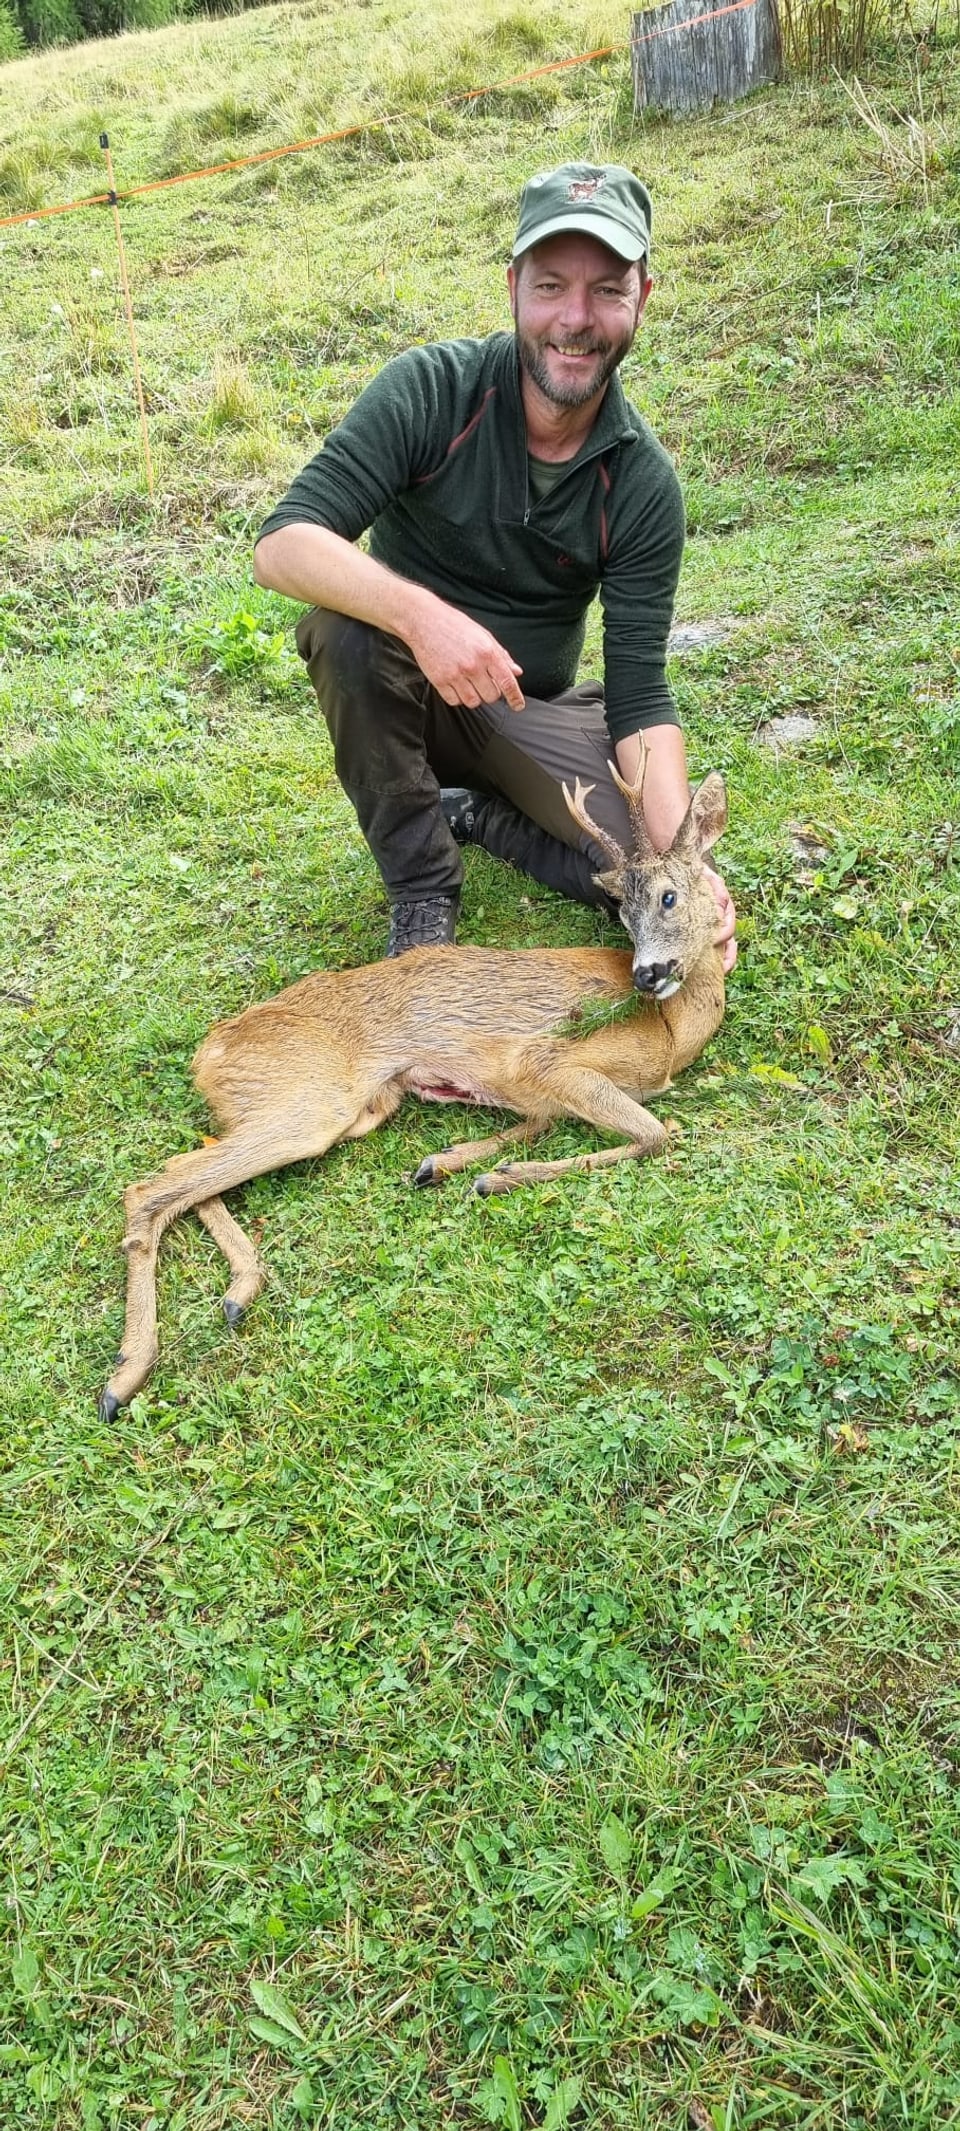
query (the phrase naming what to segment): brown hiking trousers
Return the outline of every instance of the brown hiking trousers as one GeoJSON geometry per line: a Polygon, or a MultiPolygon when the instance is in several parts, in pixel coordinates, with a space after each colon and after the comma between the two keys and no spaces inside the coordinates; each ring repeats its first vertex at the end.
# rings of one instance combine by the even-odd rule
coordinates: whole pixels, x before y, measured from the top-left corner
{"type": "Polygon", "coordinates": [[[613,745],[604,719],[602,685],[590,681],[547,702],[527,696],[523,712],[513,712],[503,699],[474,709],[446,704],[399,639],[339,613],[314,607],[301,620],[295,632],[331,736],[336,769],[392,901],[461,894],[462,857],[440,809],[440,788],[460,785],[489,796],[490,804],[479,810],[472,841],[563,894],[583,903],[607,905],[592,876],[609,862],[599,845],[576,826],[564,803],[562,782],[593,784],[588,810],[625,851],[633,842],[626,806],[608,771],[613,745]]]}

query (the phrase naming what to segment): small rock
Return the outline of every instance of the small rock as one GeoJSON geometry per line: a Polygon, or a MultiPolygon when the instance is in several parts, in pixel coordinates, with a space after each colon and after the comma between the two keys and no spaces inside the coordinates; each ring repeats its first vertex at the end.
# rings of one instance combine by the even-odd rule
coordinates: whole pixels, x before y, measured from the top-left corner
{"type": "Polygon", "coordinates": [[[801,865],[815,869],[819,868],[826,862],[828,855],[828,848],[820,839],[816,830],[812,825],[792,823],[787,825],[791,852],[801,865]]]}
{"type": "Polygon", "coordinates": [[[761,743],[775,751],[782,746],[801,745],[816,737],[818,729],[817,721],[807,713],[798,712],[775,717],[759,729],[758,737],[761,743]]]}
{"type": "Polygon", "coordinates": [[[719,619],[677,625],[670,632],[668,647],[670,653],[679,656],[692,652],[698,652],[713,648],[726,641],[734,625],[729,619],[719,619]]]}

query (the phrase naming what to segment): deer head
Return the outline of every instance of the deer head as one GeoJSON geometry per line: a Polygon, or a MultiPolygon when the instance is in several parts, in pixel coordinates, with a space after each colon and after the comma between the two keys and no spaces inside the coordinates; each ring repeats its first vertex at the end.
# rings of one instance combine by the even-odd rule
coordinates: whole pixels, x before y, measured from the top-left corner
{"type": "Polygon", "coordinates": [[[659,1000],[667,1000],[683,983],[697,959],[716,937],[718,922],[717,904],[703,868],[703,856],[721,836],[728,817],[723,779],[712,771],[693,792],[688,809],[668,851],[660,852],[652,845],[641,804],[647,753],[641,741],[640,766],[635,784],[628,786],[610,761],[611,775],[628,805],[635,851],[628,855],[608,832],[595,823],[586,811],[586,800],[594,787],[577,781],[573,796],[564,784],[564,797],[573,819],[602,848],[610,867],[595,876],[598,885],[619,904],[621,919],[634,945],[633,980],[636,989],[659,1000]]]}

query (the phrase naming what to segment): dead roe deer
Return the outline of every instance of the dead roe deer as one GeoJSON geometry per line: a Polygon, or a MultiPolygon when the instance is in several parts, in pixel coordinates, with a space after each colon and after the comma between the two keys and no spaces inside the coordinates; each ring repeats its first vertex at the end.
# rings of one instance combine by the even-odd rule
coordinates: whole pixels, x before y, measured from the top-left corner
{"type": "Polygon", "coordinates": [[[721,955],[713,945],[718,909],[701,861],[727,823],[723,781],[713,772],[698,787],[669,851],[653,848],[642,816],[643,758],[636,783],[628,787],[610,765],[628,805],[636,849],[629,856],[588,817],[585,803],[592,786],[565,793],[572,815],[599,844],[610,864],[596,879],[618,906],[634,951],[607,949],[493,951],[474,947],[425,948],[365,967],[311,974],[277,996],[215,1026],[194,1058],[194,1076],[223,1137],[169,1161],[156,1176],[130,1185],[125,1194],[128,1281],[123,1348],[100,1405],[108,1420],[145,1382],[157,1358],[156,1258],[164,1230],[192,1208],[227,1258],[233,1276],[222,1307],[234,1326],[263,1284],[264,1272],[253,1246],[223,1204],[221,1194],[266,1171],[322,1154],[336,1143],[372,1132],[396,1111],[405,1095],[512,1110],[523,1120],[513,1128],[427,1156],[413,1178],[416,1185],[431,1185],[513,1143],[530,1142],[560,1116],[576,1117],[623,1138],[624,1144],[564,1160],[506,1162],[479,1177],[474,1187],[481,1195],[660,1151],[668,1129],[642,1106],[700,1053],[724,1016],[724,985],[721,955]]]}

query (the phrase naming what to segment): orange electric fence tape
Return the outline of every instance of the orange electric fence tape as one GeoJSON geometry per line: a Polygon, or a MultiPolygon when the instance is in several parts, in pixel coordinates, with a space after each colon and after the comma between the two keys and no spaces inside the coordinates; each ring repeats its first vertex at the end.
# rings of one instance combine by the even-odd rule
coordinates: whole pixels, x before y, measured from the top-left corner
{"type": "MultiPolygon", "coordinates": [[[[248,168],[402,122],[412,117],[430,114],[409,112],[364,119],[351,125],[257,153],[128,188],[0,217],[0,228],[35,223],[42,219],[100,205],[116,206],[120,202],[181,184],[248,168]]],[[[552,73],[591,63],[661,37],[698,29],[706,23],[756,5],[758,0],[729,0],[727,4],[682,22],[663,26],[632,39],[544,65],[494,83],[456,93],[440,100],[441,106],[469,102],[552,73]]]]}
{"type": "MultiPolygon", "coordinates": [[[[108,135],[100,135],[100,145],[106,155],[110,191],[82,199],[0,217],[0,228],[21,224],[30,225],[48,217],[108,204],[113,217],[138,406],[149,496],[154,497],[154,478],[134,322],[118,203],[180,184],[248,168],[399,123],[413,114],[396,114],[363,121],[290,144],[117,191],[114,186],[108,135]]],[[[453,94],[439,101],[445,106],[471,102],[491,93],[573,67],[588,64],[661,36],[675,35],[757,4],[757,0],[727,0],[727,4],[682,22],[663,25],[634,39],[543,65],[495,83],[453,94]]]]}

